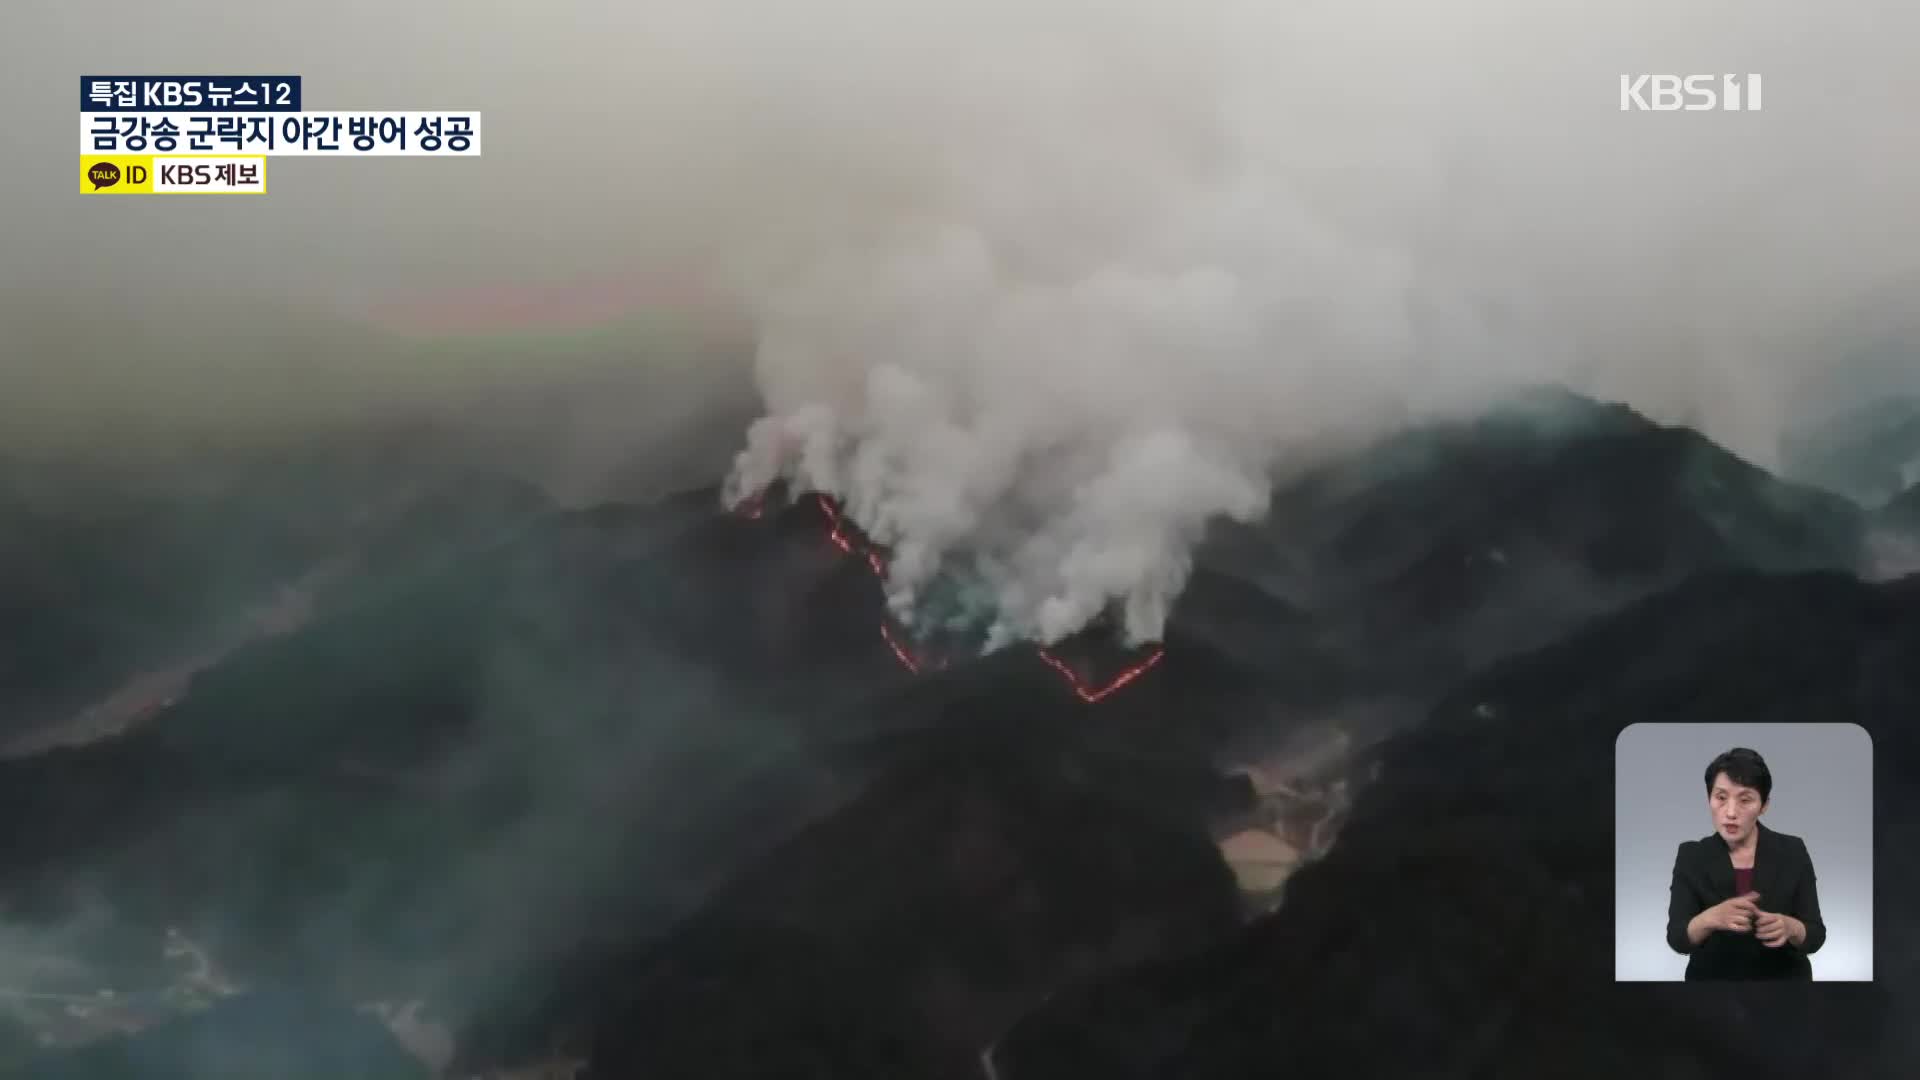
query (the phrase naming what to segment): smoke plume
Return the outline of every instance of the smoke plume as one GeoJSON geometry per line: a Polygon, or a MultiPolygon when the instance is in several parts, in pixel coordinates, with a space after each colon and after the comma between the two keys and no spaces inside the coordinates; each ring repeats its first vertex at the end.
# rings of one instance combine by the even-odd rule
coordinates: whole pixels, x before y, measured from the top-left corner
{"type": "MultiPolygon", "coordinates": [[[[471,419],[476,372],[262,312],[250,297],[323,312],[387,294],[601,276],[725,285],[753,316],[761,416],[732,486],[780,475],[837,491],[858,522],[899,549],[894,600],[909,605],[947,574],[971,575],[1001,597],[1004,634],[1049,637],[1103,604],[1142,635],[1177,587],[1190,538],[1210,518],[1255,514],[1269,476],[1330,439],[1358,439],[1410,413],[1473,405],[1515,380],[1553,381],[1691,426],[1765,466],[1790,421],[1920,382],[1911,300],[1920,274],[1920,156],[1913,139],[1920,9],[1899,0],[1694,2],[1259,0],[822,0],[804,5],[692,0],[523,7],[422,0],[404,24],[371,0],[341,0],[324,20],[276,5],[103,0],[86,8],[29,0],[7,7],[9,38],[39,43],[0,74],[14,112],[0,143],[24,164],[0,271],[0,319],[11,327],[0,449],[38,436],[94,449],[139,426],[181,443],[222,425],[277,431],[425,399],[471,419]],[[81,199],[49,147],[71,144],[74,73],[141,70],[163,59],[169,71],[295,71],[315,108],[478,108],[485,114],[486,156],[463,162],[304,159],[277,162],[272,197],[260,201],[81,199]],[[1763,112],[1621,112],[1618,80],[1639,73],[1764,75],[1763,112]]],[[[741,436],[731,410],[748,360],[673,364],[654,348],[632,358],[639,390],[590,457],[648,457],[682,430],[725,437],[709,481],[741,436]]],[[[575,363],[531,347],[515,376],[561,382],[575,363]]],[[[601,412],[540,429],[578,438],[601,412]]]]}
{"type": "Polygon", "coordinates": [[[1869,142],[1893,66],[1839,87],[1837,58],[1872,46],[1864,27],[1836,21],[1789,45],[1784,4],[1743,5],[1734,21],[1705,26],[1638,3],[1607,15],[1476,4],[1484,24],[1410,5],[1289,6],[1282,16],[1255,5],[1215,2],[1147,10],[1057,4],[910,20],[850,7],[793,27],[795,49],[755,79],[784,145],[796,148],[782,215],[735,248],[734,279],[758,320],[757,372],[767,414],[748,431],[725,497],[748,499],[775,482],[834,495],[869,536],[892,549],[888,597],[902,617],[945,575],[988,583],[997,608],[989,642],[1060,640],[1108,612],[1131,642],[1157,637],[1208,521],[1262,516],[1275,470],[1341,433],[1475,399],[1517,380],[1550,379],[1672,411],[1763,457],[1809,333],[1835,296],[1861,296],[1915,267],[1860,231],[1872,220],[1912,237],[1916,216],[1888,201],[1883,176],[1842,182],[1861,202],[1815,230],[1814,215],[1834,209],[1794,157],[1813,149],[1914,174],[1914,159],[1869,142]],[[1674,67],[1766,74],[1770,113],[1621,113],[1617,74],[1674,67]],[[1839,257],[1849,242],[1877,254],[1851,266],[1839,257]],[[1817,134],[1821,115],[1855,129],[1817,134]]]}

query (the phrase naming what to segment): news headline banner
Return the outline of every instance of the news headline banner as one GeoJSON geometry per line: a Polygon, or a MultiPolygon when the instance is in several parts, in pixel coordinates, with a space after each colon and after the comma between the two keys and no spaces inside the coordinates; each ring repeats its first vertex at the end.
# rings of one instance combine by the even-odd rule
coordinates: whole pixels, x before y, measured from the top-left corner
{"type": "Polygon", "coordinates": [[[481,116],[477,111],[313,112],[292,113],[90,113],[80,116],[81,154],[210,153],[274,156],[479,156],[481,151],[481,116]]]}
{"type": "Polygon", "coordinates": [[[80,189],[86,193],[265,193],[265,156],[395,156],[478,157],[481,152],[481,113],[476,110],[305,110],[300,75],[169,76],[88,75],[80,79],[80,189]]]}

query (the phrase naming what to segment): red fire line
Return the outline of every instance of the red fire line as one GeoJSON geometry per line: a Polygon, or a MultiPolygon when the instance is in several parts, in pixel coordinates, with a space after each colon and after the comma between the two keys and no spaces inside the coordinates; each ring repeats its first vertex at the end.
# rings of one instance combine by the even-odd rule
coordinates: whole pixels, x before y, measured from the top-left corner
{"type": "MultiPolygon", "coordinates": [[[[1097,703],[1136,680],[1157,665],[1165,656],[1165,648],[1157,645],[1147,656],[1123,670],[1098,689],[1089,687],[1069,665],[1045,648],[1037,649],[1038,657],[1059,674],[1078,697],[1089,704],[1097,703]]],[[[843,518],[834,502],[825,494],[815,493],[815,502],[827,523],[829,540],[845,554],[861,556],[874,574],[883,581],[886,577],[886,562],[876,546],[867,543],[861,551],[845,529],[843,518]]],[[[884,619],[880,626],[881,636],[895,658],[909,673],[920,674],[931,666],[899,640],[884,619]]],[[[761,518],[764,508],[764,496],[754,496],[736,505],[735,510],[749,519],[761,518]]]]}
{"type": "Polygon", "coordinates": [[[904,646],[897,641],[887,623],[883,621],[880,626],[881,636],[897,660],[911,673],[920,674],[923,669],[921,662],[904,646]]]}
{"type": "Polygon", "coordinates": [[[1039,657],[1063,677],[1078,696],[1089,703],[1096,703],[1132,682],[1155,666],[1165,657],[1164,647],[1156,647],[1147,657],[1123,670],[1106,684],[1098,689],[1090,689],[1069,666],[1044,648],[1038,650],[1039,657]]]}

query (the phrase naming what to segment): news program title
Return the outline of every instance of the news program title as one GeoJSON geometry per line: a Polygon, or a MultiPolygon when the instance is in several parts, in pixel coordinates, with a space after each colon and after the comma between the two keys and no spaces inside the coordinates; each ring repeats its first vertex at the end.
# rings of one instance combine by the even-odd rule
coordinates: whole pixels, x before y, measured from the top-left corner
{"type": "Polygon", "coordinates": [[[80,185],[82,193],[265,193],[266,157],[343,156],[478,157],[481,152],[481,114],[476,110],[305,110],[300,75],[177,76],[88,75],[80,78],[80,185]]]}

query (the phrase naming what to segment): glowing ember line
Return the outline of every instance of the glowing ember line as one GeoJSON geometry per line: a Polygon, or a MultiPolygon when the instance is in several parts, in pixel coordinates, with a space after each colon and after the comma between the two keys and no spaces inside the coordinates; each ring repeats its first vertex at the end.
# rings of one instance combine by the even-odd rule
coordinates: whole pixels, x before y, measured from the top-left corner
{"type": "MultiPolygon", "coordinates": [[[[852,541],[843,531],[841,516],[834,505],[823,495],[815,494],[816,503],[827,518],[830,540],[846,554],[856,554],[852,541]]],[[[877,556],[869,552],[869,565],[884,577],[877,556]]]]}
{"type": "Polygon", "coordinates": [[[1098,689],[1090,689],[1068,665],[1044,648],[1037,650],[1038,656],[1064,678],[1079,698],[1089,703],[1096,703],[1135,680],[1158,664],[1165,656],[1164,647],[1157,647],[1144,659],[1122,671],[1106,684],[1098,689]]]}
{"type": "MultiPolygon", "coordinates": [[[[1157,665],[1166,656],[1164,647],[1156,646],[1150,654],[1123,670],[1099,688],[1092,688],[1066,663],[1044,647],[1036,650],[1038,657],[1060,675],[1077,697],[1090,704],[1097,703],[1133,682],[1157,665]]],[[[887,575],[885,561],[877,546],[867,543],[861,551],[847,532],[844,520],[835,503],[826,495],[815,492],[814,500],[826,522],[829,540],[845,554],[861,556],[875,576],[884,581],[887,575]]],[[[917,675],[930,668],[944,667],[939,664],[930,665],[899,640],[887,621],[882,619],[880,633],[889,650],[906,670],[917,675]]],[[[764,507],[764,496],[754,496],[736,505],[735,510],[749,519],[761,518],[764,507]]]]}
{"type": "Polygon", "coordinates": [[[908,671],[914,674],[920,674],[923,669],[921,662],[908,649],[898,642],[887,623],[883,621],[880,627],[882,637],[896,658],[908,671]]]}

